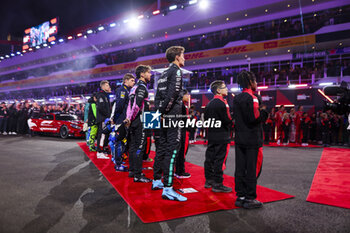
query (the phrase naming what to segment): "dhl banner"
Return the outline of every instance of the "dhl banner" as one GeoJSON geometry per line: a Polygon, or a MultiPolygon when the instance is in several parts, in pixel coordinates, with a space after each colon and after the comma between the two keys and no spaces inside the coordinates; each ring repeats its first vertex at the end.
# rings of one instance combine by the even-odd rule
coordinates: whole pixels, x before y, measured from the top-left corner
{"type": "MultiPolygon", "coordinates": [[[[303,36],[297,37],[264,42],[255,43],[244,45],[210,50],[198,52],[188,53],[185,54],[185,60],[194,60],[206,58],[211,58],[231,55],[245,53],[255,52],[280,48],[291,47],[314,44],[315,42],[315,35],[309,35],[307,36],[303,36]]],[[[64,79],[69,79],[83,76],[87,76],[102,73],[119,71],[132,69],[141,64],[153,66],[156,65],[165,65],[169,62],[164,58],[159,58],[157,59],[152,59],[143,61],[120,64],[99,68],[95,68],[86,70],[54,75],[47,76],[26,80],[17,81],[13,82],[0,84],[0,88],[6,88],[4,87],[14,86],[29,85],[38,82],[43,83],[52,80],[56,81],[64,79]]]]}

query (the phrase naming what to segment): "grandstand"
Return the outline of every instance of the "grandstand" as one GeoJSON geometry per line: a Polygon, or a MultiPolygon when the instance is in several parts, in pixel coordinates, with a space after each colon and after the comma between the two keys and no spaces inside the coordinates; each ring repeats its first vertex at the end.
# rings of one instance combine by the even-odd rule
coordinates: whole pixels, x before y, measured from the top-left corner
{"type": "MultiPolygon", "coordinates": [[[[0,99],[10,102],[16,99],[49,99],[50,97],[79,96],[83,99],[98,89],[98,82],[103,79],[112,80],[114,89],[125,73],[130,72],[139,64],[146,64],[156,68],[162,68],[168,65],[164,56],[165,49],[172,45],[183,45],[186,49],[186,68],[194,73],[186,82],[186,88],[190,90],[197,100],[198,107],[206,104],[205,98],[199,94],[207,94],[208,86],[213,80],[224,79],[233,93],[237,91],[236,76],[243,69],[254,71],[262,92],[274,91],[273,101],[267,104],[272,106],[284,102],[278,101],[276,91],[287,92],[291,87],[312,89],[315,96],[320,85],[339,83],[343,80],[348,80],[350,73],[350,5],[345,1],[338,0],[328,1],[302,1],[302,7],[295,1],[283,1],[269,0],[262,2],[256,0],[237,5],[227,0],[219,0],[214,2],[207,1],[208,7],[203,6],[202,2],[192,1],[170,6],[166,5],[161,9],[153,9],[136,14],[125,15],[107,19],[101,22],[77,29],[74,33],[66,35],[57,35],[56,41],[0,57],[0,99]]],[[[320,96],[307,105],[319,105],[323,101],[315,102],[320,96]]],[[[297,96],[291,102],[298,101],[297,96]]],[[[153,88],[152,81],[149,88],[153,88]]]]}

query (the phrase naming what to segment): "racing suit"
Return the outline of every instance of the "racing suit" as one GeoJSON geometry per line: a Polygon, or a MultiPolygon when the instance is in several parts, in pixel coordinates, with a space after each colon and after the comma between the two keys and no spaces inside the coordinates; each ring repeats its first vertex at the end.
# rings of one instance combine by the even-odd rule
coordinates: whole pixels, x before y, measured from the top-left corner
{"type": "MultiPolygon", "coordinates": [[[[118,129],[126,118],[126,114],[129,101],[129,96],[130,88],[126,86],[124,84],[118,88],[115,93],[116,97],[116,99],[113,104],[112,109],[111,118],[116,126],[116,130],[118,129]]],[[[122,147],[122,141],[118,140],[117,140],[113,143],[115,144],[114,148],[116,149],[113,154],[114,156],[114,161],[117,166],[119,166],[122,164],[123,160],[122,154],[124,150],[117,149],[122,147]]]]}
{"type": "Polygon", "coordinates": [[[234,98],[234,114],[236,134],[235,141],[235,161],[236,165],[235,176],[235,189],[237,197],[244,197],[247,199],[256,199],[256,191],[257,179],[259,176],[261,171],[263,155],[262,152],[263,137],[262,124],[266,121],[268,114],[265,110],[259,109],[259,101],[258,97],[254,95],[251,89],[244,89],[242,93],[238,95],[234,98]]]}
{"type": "Polygon", "coordinates": [[[119,125],[126,119],[126,113],[129,101],[129,96],[130,88],[129,88],[123,84],[123,85],[118,88],[115,93],[116,98],[113,104],[111,118],[113,120],[114,124],[119,125]]]}
{"type": "Polygon", "coordinates": [[[93,99],[94,98],[90,98],[88,101],[89,105],[88,114],[88,126],[90,127],[89,140],[89,147],[90,151],[96,151],[95,146],[95,141],[98,130],[98,126],[96,121],[97,113],[96,104],[93,99]]]}
{"type": "Polygon", "coordinates": [[[104,147],[108,146],[108,135],[103,134],[104,123],[105,119],[109,118],[111,114],[111,108],[109,98],[109,94],[102,90],[96,95],[97,100],[96,105],[97,108],[96,121],[98,125],[97,140],[97,151],[99,152],[103,152],[104,147]]]}
{"type": "MultiPolygon", "coordinates": [[[[172,63],[162,74],[158,81],[158,86],[155,98],[155,107],[162,115],[164,119],[176,120],[176,114],[180,115],[182,111],[183,85],[182,82],[182,73],[180,68],[176,64],[172,63]]],[[[181,133],[181,129],[177,127],[164,128],[161,125],[160,136],[154,164],[154,180],[160,180],[163,172],[164,178],[164,187],[171,187],[173,183],[174,170],[174,166],[177,154],[180,148],[181,133]]]]}
{"type": "Polygon", "coordinates": [[[129,103],[127,108],[126,117],[128,119],[131,121],[130,129],[129,133],[130,133],[129,161],[130,166],[129,168],[129,172],[133,173],[135,178],[140,178],[142,174],[142,165],[143,155],[145,151],[146,135],[141,119],[143,111],[148,111],[149,106],[148,101],[148,90],[145,82],[139,80],[137,84],[131,89],[129,97],[129,103]]]}

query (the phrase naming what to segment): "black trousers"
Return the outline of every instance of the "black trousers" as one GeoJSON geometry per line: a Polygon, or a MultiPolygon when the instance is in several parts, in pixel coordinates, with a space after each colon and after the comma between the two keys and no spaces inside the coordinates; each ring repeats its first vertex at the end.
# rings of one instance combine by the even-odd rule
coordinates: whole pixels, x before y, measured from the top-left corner
{"type": "Polygon", "coordinates": [[[329,130],[323,130],[322,133],[322,143],[325,144],[330,144],[330,134],[329,130]]]}
{"type": "Polygon", "coordinates": [[[302,139],[302,143],[307,143],[309,138],[309,129],[305,127],[306,128],[302,128],[303,138],[302,139]]]}
{"type": "Polygon", "coordinates": [[[175,173],[179,175],[180,175],[185,172],[185,157],[188,151],[189,141],[189,132],[185,129],[181,129],[181,134],[180,149],[176,159],[176,171],[175,173]]]}
{"type": "Polygon", "coordinates": [[[165,187],[171,187],[173,183],[174,169],[176,158],[180,148],[181,133],[181,129],[177,128],[160,128],[159,142],[156,143],[157,147],[156,151],[156,155],[154,163],[154,179],[157,180],[161,179],[163,173],[164,178],[163,181],[165,187]]]}
{"type": "Polygon", "coordinates": [[[9,124],[8,129],[9,127],[9,132],[17,132],[17,123],[18,119],[16,118],[9,118],[9,124]]]}
{"type": "Polygon", "coordinates": [[[130,127],[129,136],[130,134],[129,161],[129,171],[134,173],[134,177],[140,177],[142,173],[142,168],[143,156],[145,152],[146,146],[146,133],[144,129],[141,121],[139,117],[132,122],[132,123],[130,127]]]}
{"type": "Polygon", "coordinates": [[[269,144],[270,140],[270,129],[264,129],[264,142],[265,144],[269,144]]]}
{"type": "Polygon", "coordinates": [[[223,166],[225,165],[227,156],[229,151],[229,148],[227,143],[221,144],[208,143],[207,149],[205,154],[205,158],[204,167],[205,177],[207,181],[213,181],[218,185],[223,183],[223,166]]]}
{"type": "Polygon", "coordinates": [[[285,126],[283,127],[284,135],[283,142],[286,143],[288,142],[289,138],[289,134],[290,130],[289,126],[285,126]]]}
{"type": "Polygon", "coordinates": [[[108,146],[108,140],[109,134],[103,134],[103,130],[104,122],[100,122],[99,124],[98,122],[97,140],[96,138],[97,142],[97,151],[99,152],[103,152],[103,148],[107,146],[108,146]]]}
{"type": "Polygon", "coordinates": [[[260,169],[257,173],[257,165],[259,150],[259,148],[248,148],[237,145],[235,145],[235,161],[236,165],[235,174],[235,189],[237,197],[245,197],[248,199],[255,199],[257,195],[256,194],[256,189],[258,173],[260,174],[260,169]]]}

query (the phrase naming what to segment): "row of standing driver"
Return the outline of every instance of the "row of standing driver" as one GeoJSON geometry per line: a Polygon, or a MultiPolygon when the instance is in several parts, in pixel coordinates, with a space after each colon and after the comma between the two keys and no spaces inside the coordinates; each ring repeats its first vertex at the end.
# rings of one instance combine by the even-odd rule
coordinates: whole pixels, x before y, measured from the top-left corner
{"type": "MultiPolygon", "coordinates": [[[[152,190],[163,189],[162,198],[170,200],[184,201],[188,199],[173,190],[174,164],[180,160],[184,161],[188,146],[186,139],[186,130],[182,130],[175,127],[169,128],[161,128],[157,134],[156,141],[156,154],[153,169],[154,173],[152,181],[142,173],[142,162],[146,147],[146,134],[141,121],[141,113],[148,110],[148,93],[147,84],[150,80],[151,75],[149,66],[140,65],[136,69],[136,77],[139,81],[133,86],[135,78],[129,73],[123,78],[123,84],[116,92],[116,100],[111,111],[113,123],[120,127],[127,126],[129,133],[129,177],[133,178],[135,182],[152,182],[152,190]]],[[[263,204],[256,200],[256,189],[257,179],[261,172],[262,158],[262,128],[261,123],[265,121],[268,115],[265,109],[260,107],[261,100],[253,93],[256,89],[256,80],[254,74],[243,70],[238,77],[238,83],[243,88],[243,92],[234,98],[234,113],[236,132],[236,151],[235,189],[237,197],[235,204],[246,208],[259,208],[263,204]]],[[[225,98],[228,93],[227,87],[223,81],[218,80],[211,83],[211,90],[214,94],[214,98],[206,105],[205,117],[221,121],[221,128],[208,128],[208,145],[205,157],[205,188],[212,188],[212,192],[232,192],[231,188],[223,185],[223,172],[226,167],[226,161],[229,151],[230,131],[233,120],[230,114],[229,107],[225,98]]],[[[187,98],[182,85],[182,72],[179,65],[173,62],[163,73],[158,81],[158,87],[155,99],[155,106],[163,116],[168,115],[174,116],[183,114],[184,100],[187,98]]],[[[108,82],[101,85],[102,90],[96,97],[97,113],[104,107],[104,111],[109,106],[108,93],[110,89],[108,82]]],[[[98,149],[97,158],[108,157],[103,154],[103,146],[106,146],[107,137],[101,132],[103,121],[99,120],[97,115],[98,132],[97,141],[98,149]]],[[[177,176],[183,178],[191,176],[184,169],[184,164],[181,170],[176,172],[177,176]]],[[[126,171],[121,159],[121,163],[116,165],[117,170],[126,171]]],[[[105,118],[109,117],[108,110],[105,118]]]]}

